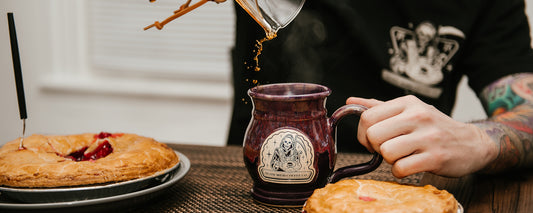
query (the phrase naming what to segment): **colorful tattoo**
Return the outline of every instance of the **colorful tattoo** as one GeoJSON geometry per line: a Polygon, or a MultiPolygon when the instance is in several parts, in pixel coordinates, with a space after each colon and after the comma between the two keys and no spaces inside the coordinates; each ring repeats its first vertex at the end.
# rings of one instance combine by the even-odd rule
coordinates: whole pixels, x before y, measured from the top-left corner
{"type": "Polygon", "coordinates": [[[486,109],[489,115],[495,115],[500,114],[506,112],[511,109],[520,104],[524,103],[525,99],[520,96],[516,95],[511,88],[512,83],[512,79],[506,78],[496,83],[485,89],[483,96],[485,98],[484,103],[486,109]]]}
{"type": "Polygon", "coordinates": [[[510,86],[505,86],[502,88],[497,88],[496,93],[493,95],[498,95],[493,97],[492,98],[492,99],[488,105],[488,110],[491,115],[495,115],[503,113],[508,111],[508,110],[513,108],[518,105],[523,103],[524,99],[517,95],[513,93],[510,86]],[[502,91],[497,91],[497,90],[501,90],[502,91]]]}
{"type": "Polygon", "coordinates": [[[475,122],[474,124],[484,130],[499,147],[498,158],[484,170],[488,172],[494,172],[516,168],[533,166],[533,82],[533,74],[525,73],[506,77],[484,89],[481,95],[482,101],[486,110],[491,117],[485,121],[475,122]]]}

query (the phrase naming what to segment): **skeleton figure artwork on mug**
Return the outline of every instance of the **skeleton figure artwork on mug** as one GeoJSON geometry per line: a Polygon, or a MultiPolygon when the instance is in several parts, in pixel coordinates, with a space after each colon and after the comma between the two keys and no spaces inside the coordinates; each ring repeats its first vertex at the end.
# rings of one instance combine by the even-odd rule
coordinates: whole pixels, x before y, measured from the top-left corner
{"type": "Polygon", "coordinates": [[[261,155],[262,159],[260,169],[260,174],[265,181],[274,182],[287,182],[307,183],[311,181],[315,173],[315,170],[312,164],[314,160],[314,152],[311,143],[307,137],[307,136],[300,132],[291,128],[286,129],[281,129],[274,132],[266,139],[261,151],[261,155]],[[284,178],[288,178],[288,180],[283,180],[284,178]]]}
{"type": "Polygon", "coordinates": [[[280,171],[285,171],[289,172],[291,171],[295,171],[301,168],[302,164],[299,162],[300,156],[305,153],[296,149],[296,145],[297,141],[295,141],[295,137],[291,134],[286,134],[283,138],[281,142],[279,147],[275,149],[271,163],[271,167],[275,170],[280,171]]]}

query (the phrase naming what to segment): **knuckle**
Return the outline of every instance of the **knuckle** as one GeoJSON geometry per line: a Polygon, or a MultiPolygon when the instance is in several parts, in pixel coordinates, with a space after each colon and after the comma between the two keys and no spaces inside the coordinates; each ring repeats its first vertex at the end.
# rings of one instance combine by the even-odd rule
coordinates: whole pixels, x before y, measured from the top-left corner
{"type": "Polygon", "coordinates": [[[398,164],[394,164],[392,167],[392,172],[393,176],[395,176],[397,178],[402,178],[408,176],[408,175],[404,168],[402,168],[402,166],[398,164]]]}
{"type": "Polygon", "coordinates": [[[408,119],[412,121],[421,122],[419,123],[424,123],[428,122],[432,120],[431,112],[424,107],[420,107],[416,109],[415,109],[413,113],[410,114],[408,119]]]}
{"type": "Polygon", "coordinates": [[[375,128],[371,128],[373,127],[366,129],[366,136],[369,141],[369,142],[374,143],[378,142],[378,136],[380,136],[376,132],[375,128]]]}
{"type": "Polygon", "coordinates": [[[418,99],[416,96],[412,95],[407,95],[405,96],[407,100],[411,100],[411,101],[415,100],[419,100],[418,99]]]}
{"type": "Polygon", "coordinates": [[[369,110],[364,111],[360,116],[359,126],[363,126],[367,127],[370,122],[372,118],[372,116],[370,112],[369,114],[369,110]]]}
{"type": "Polygon", "coordinates": [[[408,95],[398,98],[398,100],[403,101],[408,103],[412,103],[420,101],[419,100],[416,96],[412,95],[408,95]]]}
{"type": "Polygon", "coordinates": [[[431,127],[433,128],[427,128],[421,137],[428,143],[432,143],[434,144],[441,141],[445,141],[449,139],[448,135],[447,135],[439,129],[435,127],[431,127]]]}
{"type": "Polygon", "coordinates": [[[393,156],[393,152],[391,152],[390,148],[384,144],[383,143],[380,147],[380,153],[385,161],[390,164],[393,164],[396,160],[393,156]]]}

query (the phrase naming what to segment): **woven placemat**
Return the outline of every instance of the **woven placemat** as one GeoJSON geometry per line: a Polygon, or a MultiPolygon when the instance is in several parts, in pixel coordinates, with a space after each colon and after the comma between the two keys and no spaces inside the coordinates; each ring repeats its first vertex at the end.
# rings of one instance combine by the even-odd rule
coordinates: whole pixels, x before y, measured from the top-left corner
{"type": "MultiPolygon", "coordinates": [[[[250,190],[252,186],[252,181],[248,174],[243,162],[242,151],[242,147],[235,146],[221,147],[198,146],[184,145],[171,145],[171,147],[182,153],[190,159],[191,163],[191,168],[187,175],[175,185],[159,196],[150,200],[139,206],[133,206],[127,211],[136,212],[301,212],[301,208],[279,208],[267,206],[254,201],[250,194],[250,190]]],[[[354,177],[360,179],[371,179],[389,181],[393,181],[417,185],[423,175],[415,175],[402,179],[398,179],[392,176],[390,172],[391,166],[384,162],[378,169],[368,174],[354,177]]],[[[340,153],[337,158],[337,168],[348,165],[351,165],[368,161],[372,155],[347,153],[340,153]]]]}

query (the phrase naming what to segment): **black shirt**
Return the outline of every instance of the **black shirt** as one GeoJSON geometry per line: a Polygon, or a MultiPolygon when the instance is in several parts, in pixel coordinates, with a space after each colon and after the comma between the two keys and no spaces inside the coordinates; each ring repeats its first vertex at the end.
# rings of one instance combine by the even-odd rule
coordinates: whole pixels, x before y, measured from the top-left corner
{"type": "MultiPolygon", "coordinates": [[[[477,94],[487,85],[506,75],[522,72],[533,72],[533,54],[530,46],[529,27],[523,0],[442,0],[432,1],[412,0],[398,1],[392,0],[370,1],[344,0],[308,0],[293,22],[278,32],[278,37],[263,44],[263,52],[259,57],[260,71],[254,71],[255,43],[266,35],[261,27],[240,7],[236,6],[237,19],[236,42],[233,52],[233,67],[234,105],[228,144],[242,144],[245,131],[251,117],[252,106],[246,93],[248,89],[258,84],[289,82],[306,82],[322,84],[332,89],[332,95],[326,100],[329,115],[345,103],[347,98],[353,96],[376,99],[385,101],[412,93],[428,104],[433,105],[446,114],[450,114],[455,102],[457,84],[463,75],[468,76],[470,85],[477,94]]],[[[357,118],[347,117],[339,124],[337,132],[337,144],[339,151],[357,151],[364,150],[356,140],[357,118]]]]}

